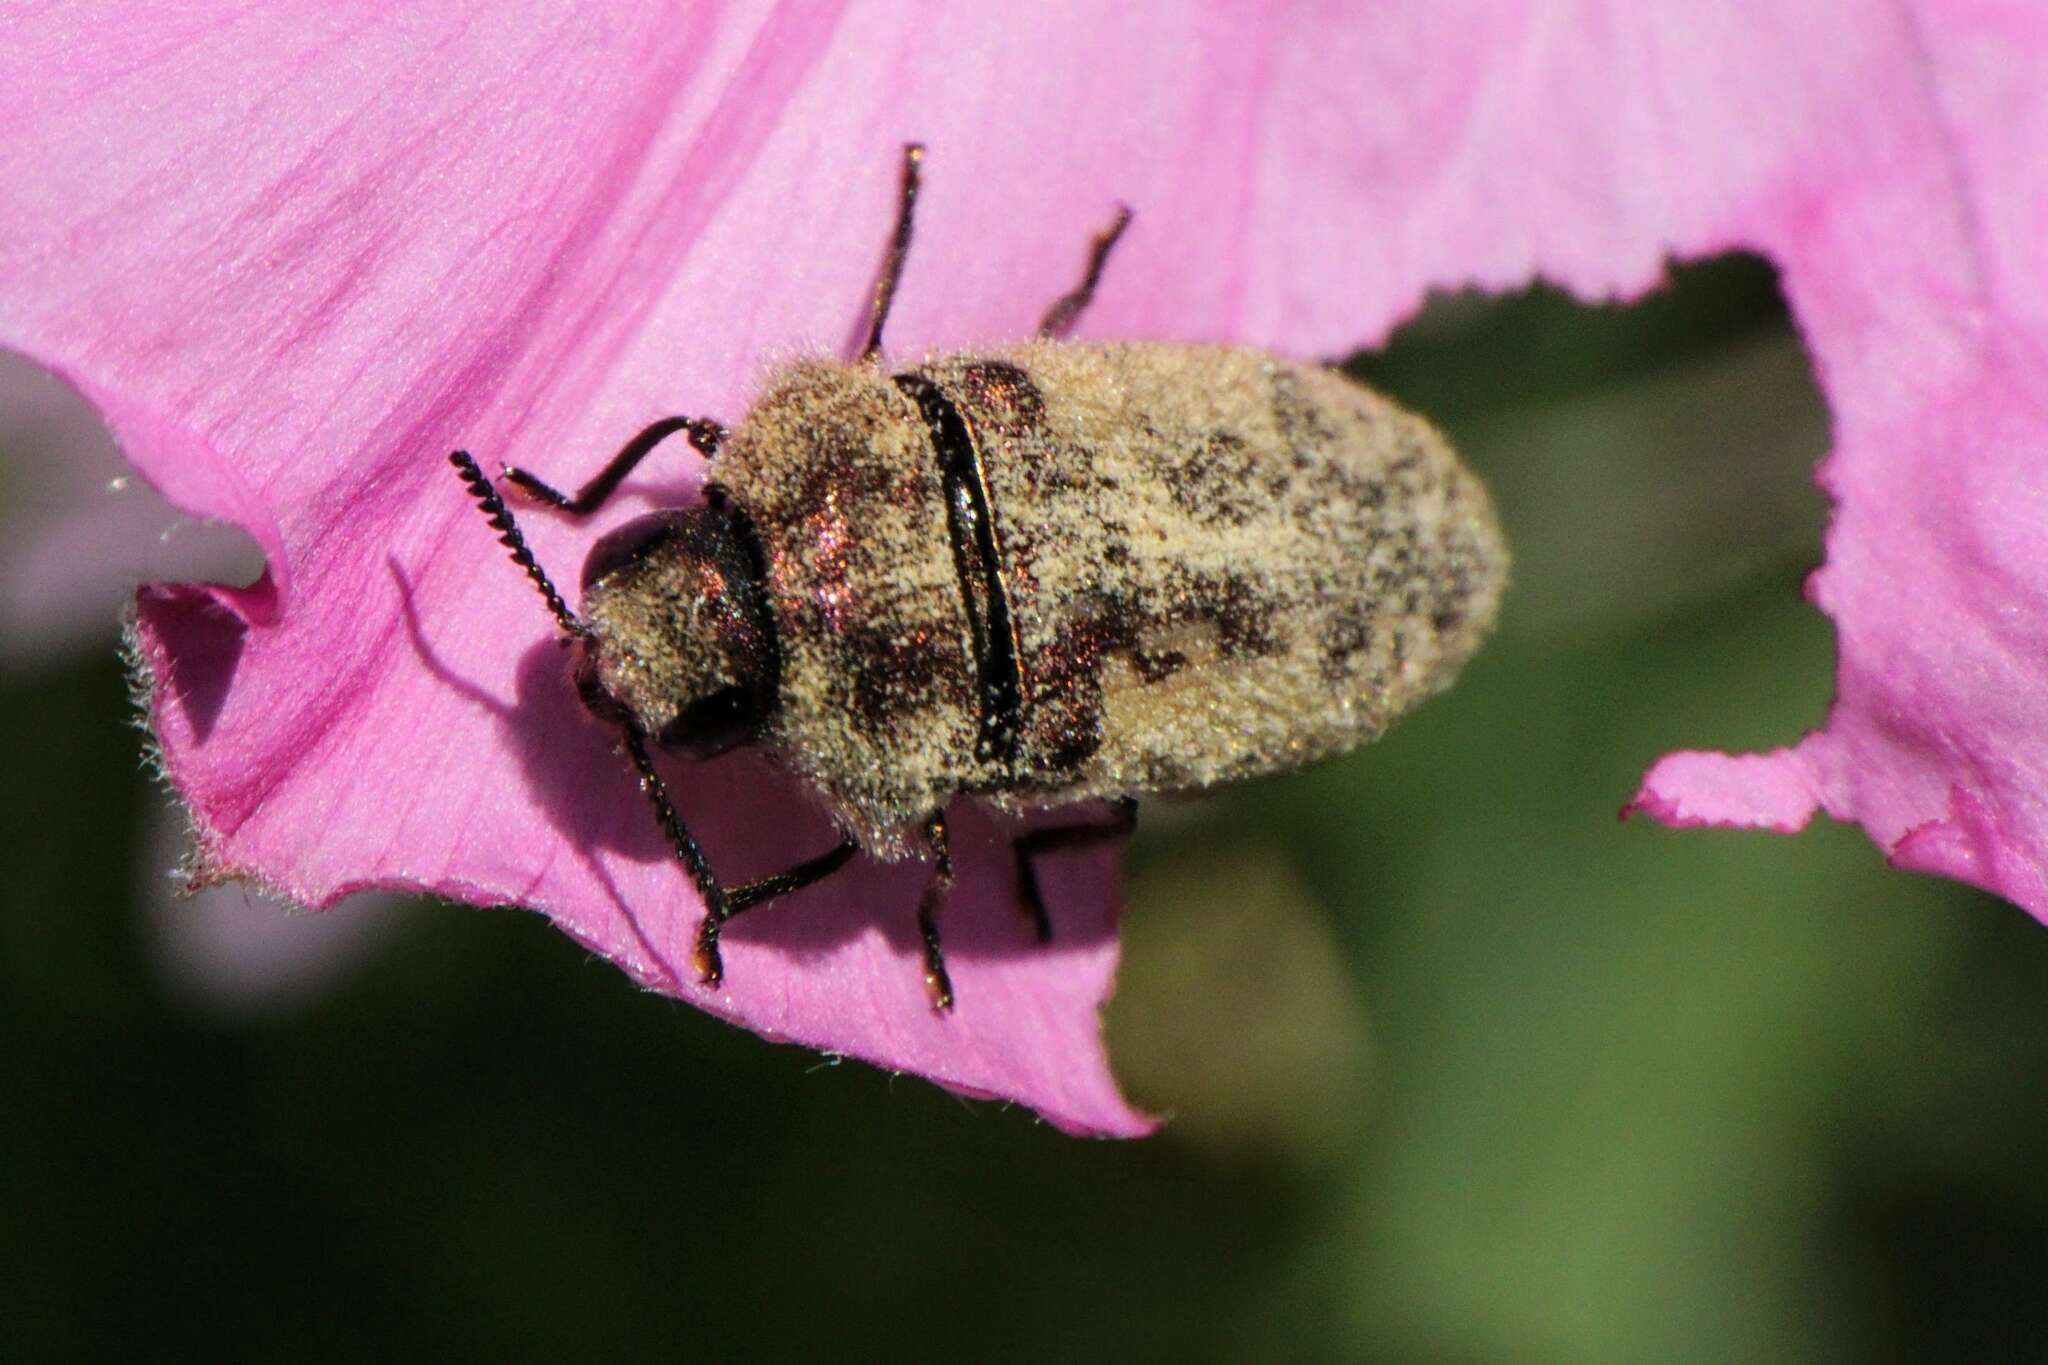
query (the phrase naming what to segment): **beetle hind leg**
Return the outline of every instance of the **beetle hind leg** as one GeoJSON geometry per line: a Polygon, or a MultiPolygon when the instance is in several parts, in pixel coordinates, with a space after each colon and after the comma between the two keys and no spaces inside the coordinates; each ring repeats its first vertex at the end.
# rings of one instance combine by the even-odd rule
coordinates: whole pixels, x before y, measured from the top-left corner
{"type": "Polygon", "coordinates": [[[921,184],[920,168],[925,149],[921,143],[905,143],[900,176],[897,215],[870,309],[870,325],[857,359],[860,364],[878,361],[882,347],[883,330],[892,307],[914,232],[915,207],[921,184]]]}
{"type": "Polygon", "coordinates": [[[1021,905],[1033,924],[1038,942],[1045,943],[1052,939],[1052,927],[1037,873],[1036,861],[1039,854],[1066,849],[1083,848],[1124,838],[1135,829],[1138,804],[1134,798],[1126,797],[1115,802],[1115,814],[1108,822],[1033,829],[1019,836],[1013,843],[1021,905]]]}
{"type": "Polygon", "coordinates": [[[1107,257],[1131,221],[1132,212],[1127,206],[1119,205],[1116,215],[1110,224],[1094,236],[1083,278],[1077,287],[1054,302],[1041,321],[1037,333],[1040,338],[1059,339],[1068,333],[1091,302],[1101,277],[1107,257]]]}

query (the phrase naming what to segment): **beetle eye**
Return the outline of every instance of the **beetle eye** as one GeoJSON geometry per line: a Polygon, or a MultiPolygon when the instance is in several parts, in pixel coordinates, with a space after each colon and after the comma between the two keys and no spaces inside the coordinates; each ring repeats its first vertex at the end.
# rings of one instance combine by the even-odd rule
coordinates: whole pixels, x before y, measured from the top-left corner
{"type": "Polygon", "coordinates": [[[738,686],[725,686],[690,703],[660,733],[658,740],[664,747],[698,758],[714,757],[753,738],[763,716],[761,697],[738,686]]]}
{"type": "Polygon", "coordinates": [[[596,583],[646,557],[655,546],[682,533],[681,518],[677,513],[655,513],[636,518],[603,536],[593,547],[583,567],[582,586],[586,592],[596,583]]]}

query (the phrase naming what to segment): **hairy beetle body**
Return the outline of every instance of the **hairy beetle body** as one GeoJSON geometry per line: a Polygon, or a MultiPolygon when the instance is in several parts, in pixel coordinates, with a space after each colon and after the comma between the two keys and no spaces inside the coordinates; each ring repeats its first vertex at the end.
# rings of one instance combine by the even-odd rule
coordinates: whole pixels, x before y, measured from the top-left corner
{"type": "Polygon", "coordinates": [[[933,358],[894,377],[862,367],[805,362],[782,371],[714,460],[707,477],[753,529],[765,560],[765,585],[782,652],[779,701],[761,739],[829,798],[843,827],[879,857],[913,853],[919,822],[961,792],[1015,807],[1188,790],[1304,763],[1374,737],[1395,715],[1445,684],[1488,629],[1505,572],[1498,531],[1484,493],[1428,424],[1335,373],[1242,348],[1043,342],[933,358]],[[977,495],[996,555],[987,574],[957,509],[977,495]]]}
{"type": "Polygon", "coordinates": [[[879,365],[882,331],[910,242],[922,147],[905,148],[901,199],[864,349],[851,364],[809,360],[780,368],[736,431],[704,418],[667,417],[642,431],[572,498],[519,469],[505,477],[528,498],[575,516],[596,510],[655,446],[679,433],[710,460],[704,505],[640,518],[601,539],[585,564],[581,615],[573,613],[532,555],[493,484],[465,451],[450,460],[577,652],[576,684],[592,712],[613,725],[676,855],[705,902],[694,962],[706,985],[722,979],[719,931],[734,915],[828,877],[858,851],[934,865],[917,913],[931,1003],[953,1005],[936,919],[953,877],[945,808],[963,794],[1017,809],[1116,799],[1119,821],[1028,831],[1016,843],[1021,898],[1043,940],[1051,931],[1032,862],[1037,852],[1126,831],[1135,796],[1192,789],[1299,765],[1374,737],[1399,713],[1447,683],[1491,627],[1508,557],[1484,491],[1429,424],[1331,370],[1240,347],[1058,341],[1086,307],[1129,211],[1095,238],[1081,286],[1052,304],[1033,342],[937,356],[892,374],[879,365]],[[735,887],[720,880],[674,804],[651,755],[655,745],[702,757],[742,744],[762,745],[823,796],[844,834],[839,846],[777,875],[735,887]]]}

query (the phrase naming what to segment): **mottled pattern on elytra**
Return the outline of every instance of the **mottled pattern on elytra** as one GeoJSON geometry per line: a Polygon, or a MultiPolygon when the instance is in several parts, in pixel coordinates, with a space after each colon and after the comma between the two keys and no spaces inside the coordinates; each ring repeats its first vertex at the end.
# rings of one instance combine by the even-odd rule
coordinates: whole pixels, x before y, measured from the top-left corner
{"type": "Polygon", "coordinates": [[[1022,729],[1014,767],[977,761],[972,643],[947,524],[939,460],[915,404],[874,370],[805,363],[784,370],[715,463],[712,476],[750,516],[763,544],[784,653],[782,706],[770,742],[831,799],[846,827],[883,857],[911,852],[910,828],[956,791],[973,791],[1012,805],[1189,789],[1299,764],[1375,737],[1395,715],[1447,684],[1492,624],[1507,560],[1486,494],[1427,423],[1334,373],[1241,348],[1039,342],[931,359],[913,371],[937,384],[967,420],[982,456],[1023,677],[1022,729]]]}

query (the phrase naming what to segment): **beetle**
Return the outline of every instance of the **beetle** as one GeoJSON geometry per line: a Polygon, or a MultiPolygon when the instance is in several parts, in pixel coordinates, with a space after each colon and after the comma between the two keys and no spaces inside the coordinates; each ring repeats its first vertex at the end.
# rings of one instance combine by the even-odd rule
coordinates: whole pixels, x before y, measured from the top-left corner
{"type": "Polygon", "coordinates": [[[703,984],[722,980],[719,932],[733,916],[828,877],[857,853],[933,866],[917,911],[928,999],[941,1012],[954,1004],[937,918],[953,880],[945,807],[964,794],[1013,811],[1110,800],[1116,819],[1027,832],[1015,844],[1020,891],[1042,941],[1051,932],[1033,862],[1046,849],[1127,833],[1140,795],[1189,791],[1302,764],[1374,738],[1398,714],[1444,686],[1489,632],[1508,559],[1486,491],[1429,423],[1331,369],[1244,347],[1067,341],[1131,216],[1126,207],[1093,240],[1079,286],[1053,303],[1032,341],[932,356],[893,374],[881,364],[883,331],[912,238],[924,148],[905,146],[896,219],[874,294],[866,343],[850,363],[805,358],[778,368],[741,425],[671,416],[641,431],[572,497],[515,467],[503,479],[529,502],[575,517],[596,511],[643,458],[678,433],[708,461],[702,504],[643,516],[600,539],[584,564],[581,615],[572,612],[532,555],[499,491],[464,450],[449,458],[576,651],[574,678],[587,708],[614,727],[668,840],[705,902],[692,962],[703,984]],[[703,758],[749,743],[764,748],[823,797],[843,835],[835,847],[774,877],[728,887],[689,832],[652,760],[654,747],[703,758]]]}

